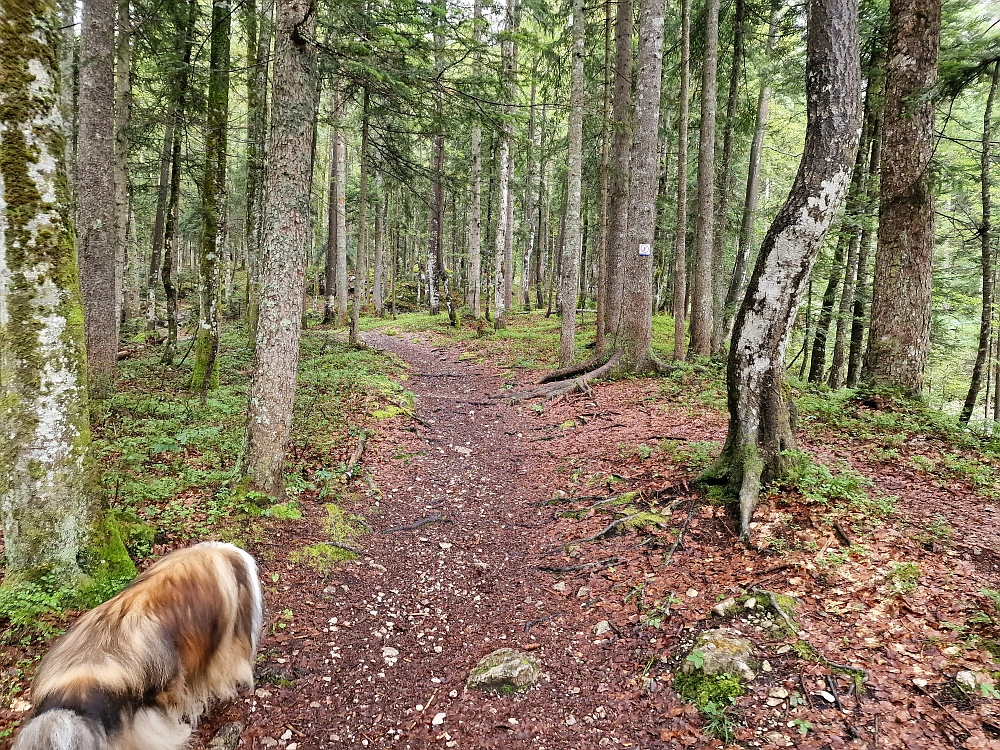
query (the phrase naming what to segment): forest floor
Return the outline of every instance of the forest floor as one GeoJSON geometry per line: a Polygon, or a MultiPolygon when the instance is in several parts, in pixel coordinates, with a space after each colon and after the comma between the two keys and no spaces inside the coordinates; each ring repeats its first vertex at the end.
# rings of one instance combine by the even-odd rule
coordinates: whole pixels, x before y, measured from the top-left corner
{"type": "MultiPolygon", "coordinates": [[[[403,386],[363,398],[347,394],[355,412],[333,442],[301,438],[322,428],[331,406],[304,400],[293,450],[302,485],[288,517],[274,513],[233,524],[199,513],[171,515],[187,532],[159,536],[154,555],[202,535],[235,539],[260,560],[268,613],[255,692],[208,714],[199,730],[199,748],[222,727],[240,723],[242,748],[289,750],[347,747],[517,747],[564,750],[604,747],[993,748],[1000,742],[1000,533],[993,466],[967,446],[946,441],[936,426],[882,399],[805,392],[800,400],[800,447],[815,459],[763,499],[750,548],[738,542],[727,506],[693,485],[701,469],[718,451],[727,426],[718,376],[679,370],[673,376],[598,384],[592,393],[548,403],[511,403],[510,394],[535,382],[546,339],[457,336],[438,325],[428,332],[386,325],[363,336],[392,363],[381,373],[403,386]],[[753,643],[759,665],[741,695],[703,695],[689,704],[674,691],[674,681],[700,632],[722,626],[738,630],[753,643]],[[527,651],[542,663],[542,682],[522,695],[497,695],[466,689],[468,673],[481,657],[503,646],[527,651]],[[769,594],[795,603],[792,628],[767,607],[769,594]],[[740,605],[723,617],[712,613],[714,605],[732,596],[740,605]],[[364,446],[357,467],[348,457],[364,446]]],[[[26,678],[45,643],[23,640],[0,648],[10,709],[0,711],[0,728],[22,717],[30,701],[26,678]]],[[[188,464],[200,455],[185,448],[188,464]]],[[[325,343],[312,349],[330,357],[325,343]]]]}

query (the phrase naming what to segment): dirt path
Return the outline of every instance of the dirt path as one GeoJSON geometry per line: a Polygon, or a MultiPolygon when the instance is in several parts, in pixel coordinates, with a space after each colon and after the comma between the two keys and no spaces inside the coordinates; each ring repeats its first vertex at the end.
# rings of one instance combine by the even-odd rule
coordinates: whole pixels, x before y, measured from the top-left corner
{"type": "MultiPolygon", "coordinates": [[[[363,513],[374,532],[357,540],[364,553],[359,561],[340,565],[323,581],[309,567],[288,563],[288,549],[309,542],[302,526],[318,529],[320,524],[291,524],[262,544],[263,576],[276,582],[266,592],[272,623],[262,645],[265,661],[256,695],[212,721],[213,727],[237,718],[246,723],[242,747],[299,749],[334,747],[530,747],[534,748],[661,747],[658,731],[669,720],[698,738],[692,715],[660,693],[637,702],[639,679],[630,640],[595,636],[592,628],[603,616],[590,611],[587,590],[571,590],[534,566],[557,539],[549,539],[552,511],[538,505],[553,492],[551,472],[539,469],[518,410],[495,398],[502,386],[497,374],[485,366],[458,361],[460,352],[435,349],[418,338],[367,334],[367,343],[401,356],[412,368],[407,384],[417,397],[418,424],[398,419],[373,439],[364,461],[372,481],[365,496],[357,495],[352,510],[363,513]],[[469,669],[484,655],[505,646],[529,649],[544,663],[545,675],[539,686],[522,697],[492,696],[464,689],[469,669]],[[439,514],[443,520],[411,530],[390,531],[439,514]]],[[[317,503],[306,508],[306,518],[321,519],[324,509],[317,503]]]]}

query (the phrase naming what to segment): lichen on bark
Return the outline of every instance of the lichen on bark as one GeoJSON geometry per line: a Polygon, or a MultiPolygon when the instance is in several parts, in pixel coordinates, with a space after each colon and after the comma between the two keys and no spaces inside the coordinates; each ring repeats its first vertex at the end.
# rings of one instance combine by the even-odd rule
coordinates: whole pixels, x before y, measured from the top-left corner
{"type": "MultiPolygon", "coordinates": [[[[58,17],[55,3],[48,0],[0,0],[0,384],[0,429],[4,439],[0,447],[0,513],[3,523],[7,565],[4,586],[44,576],[58,586],[75,588],[92,584],[89,561],[109,556],[95,551],[104,543],[101,528],[102,513],[91,460],[83,318],[64,164],[64,142],[58,96],[58,17]]],[[[127,572],[131,564],[116,558],[115,570],[127,572]]]]}

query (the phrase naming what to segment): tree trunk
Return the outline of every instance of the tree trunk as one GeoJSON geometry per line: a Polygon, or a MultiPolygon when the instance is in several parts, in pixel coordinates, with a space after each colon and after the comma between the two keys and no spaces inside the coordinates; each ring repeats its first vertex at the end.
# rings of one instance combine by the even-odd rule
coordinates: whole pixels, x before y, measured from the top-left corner
{"type": "Polygon", "coordinates": [[[376,176],[376,186],[377,200],[375,212],[373,284],[372,293],[372,304],[374,314],[380,317],[384,316],[384,243],[385,219],[387,208],[387,197],[384,191],[382,173],[378,172],[376,176]]]}
{"type": "Polygon", "coordinates": [[[316,15],[311,0],[278,0],[276,10],[274,88],[266,173],[267,195],[264,207],[265,247],[261,277],[263,291],[257,330],[255,363],[250,387],[246,442],[241,469],[250,488],[278,498],[284,497],[284,451],[291,432],[299,350],[300,329],[310,218],[311,148],[315,118],[315,55],[311,42],[316,28],[316,15]]]}
{"type": "Polygon", "coordinates": [[[535,104],[537,92],[537,84],[533,79],[531,90],[528,135],[526,150],[526,167],[524,228],[525,238],[522,256],[521,273],[521,289],[522,305],[525,311],[530,311],[532,306],[531,301],[530,278],[531,259],[534,251],[535,235],[535,224],[533,220],[534,210],[533,198],[535,137],[536,137],[535,104]]]}
{"type": "Polygon", "coordinates": [[[572,20],[571,77],[569,110],[566,229],[561,286],[562,310],[559,358],[561,367],[572,365],[575,349],[575,329],[577,300],[580,284],[581,228],[582,132],[583,117],[585,13],[583,0],[573,0],[572,20]]]}
{"type": "Polygon", "coordinates": [[[633,60],[632,44],[633,26],[633,0],[618,0],[615,31],[616,56],[615,61],[613,103],[613,132],[611,148],[609,197],[610,209],[608,224],[607,277],[605,320],[605,335],[610,339],[617,336],[622,312],[623,276],[622,266],[625,258],[629,216],[630,161],[632,153],[632,92],[633,60]]]}
{"type": "Polygon", "coordinates": [[[508,169],[509,151],[509,140],[508,135],[505,131],[507,125],[503,125],[498,137],[500,141],[498,167],[498,196],[497,227],[495,235],[494,294],[494,326],[497,331],[506,327],[505,314],[505,299],[504,286],[505,282],[504,263],[504,254],[506,243],[507,204],[510,199],[509,192],[509,173],[508,169]]]}
{"type": "Polygon", "coordinates": [[[621,273],[623,280],[622,305],[618,331],[614,339],[614,351],[623,355],[614,367],[620,372],[639,372],[648,368],[651,361],[653,256],[652,252],[656,215],[658,164],[658,144],[664,24],[664,0],[641,0],[634,123],[635,131],[631,161],[630,202],[627,239],[621,273]]]}
{"type": "MultiPolygon", "coordinates": [[[[6,562],[3,587],[9,590],[24,582],[40,583],[50,576],[52,591],[80,586],[106,559],[105,570],[118,561],[114,574],[135,573],[126,552],[105,529],[99,528],[100,506],[90,449],[90,428],[86,388],[85,335],[63,160],[65,143],[59,106],[56,43],[59,23],[55,2],[24,3],[0,0],[0,102],[0,179],[0,252],[4,260],[4,273],[0,274],[0,315],[5,331],[0,343],[0,379],[4,388],[4,406],[0,413],[0,422],[5,438],[0,457],[0,473],[4,489],[0,501],[6,562]]],[[[107,165],[108,213],[113,217],[110,171],[111,138],[104,142],[107,165]]],[[[93,39],[89,43],[87,97],[93,97],[93,39]]],[[[106,81],[110,105],[110,41],[106,42],[106,81]]],[[[88,111],[88,147],[93,149],[93,109],[88,111]]],[[[86,9],[92,39],[95,8],[86,9]]]]}
{"type": "MultiPolygon", "coordinates": [[[[847,226],[841,228],[841,232],[837,240],[827,282],[821,302],[821,306],[817,319],[812,345],[809,370],[807,378],[808,382],[816,383],[823,382],[826,363],[826,345],[833,316],[833,309],[843,270],[846,249],[850,241],[847,226]]],[[[850,204],[852,197],[850,189],[846,200],[850,204]]],[[[855,187],[853,179],[851,188],[855,187]]]]}
{"type": "Polygon", "coordinates": [[[348,310],[349,284],[347,268],[347,236],[346,213],[346,144],[339,119],[336,126],[337,150],[337,199],[336,213],[337,231],[336,286],[337,326],[342,327],[348,324],[348,310]]]}
{"type": "Polygon", "coordinates": [[[713,353],[721,352],[726,342],[725,310],[727,291],[724,272],[725,262],[725,247],[729,221],[728,210],[733,188],[732,166],[739,90],[744,54],[745,18],[745,0],[736,0],[733,23],[733,43],[726,113],[722,158],[719,177],[720,189],[715,214],[713,245],[713,325],[711,349],[713,353]]]}
{"type": "Polygon", "coordinates": [[[260,271],[262,260],[263,213],[262,209],[265,189],[264,179],[267,132],[267,84],[271,47],[273,2],[268,2],[267,13],[257,11],[255,0],[250,0],[247,10],[248,65],[247,82],[247,142],[246,146],[247,178],[245,229],[247,260],[247,317],[250,340],[254,342],[259,309],[260,293],[260,271]]]}
{"type": "Polygon", "coordinates": [[[127,245],[130,210],[130,181],[128,177],[129,129],[131,114],[131,24],[129,0],[118,0],[117,15],[117,33],[115,53],[115,87],[114,100],[115,122],[114,180],[116,223],[116,288],[118,292],[116,299],[116,319],[120,323],[131,316],[128,310],[126,284],[126,271],[129,254],[127,245]]]}
{"type": "Polygon", "coordinates": [[[163,142],[160,158],[160,168],[157,192],[157,200],[152,239],[152,246],[147,281],[146,329],[151,334],[155,331],[157,319],[156,308],[156,288],[163,250],[167,206],[170,189],[171,161],[176,105],[170,107],[164,130],[163,142]]]}
{"type": "Polygon", "coordinates": [[[323,324],[330,324],[336,322],[336,306],[338,215],[338,160],[339,154],[337,129],[335,124],[338,116],[337,92],[331,92],[329,155],[329,165],[327,229],[324,269],[325,298],[323,324]]]}
{"type": "Polygon", "coordinates": [[[1000,78],[1000,62],[994,61],[990,87],[984,113],[981,145],[980,176],[981,220],[978,230],[981,250],[982,284],[982,310],[978,349],[968,393],[960,417],[960,422],[968,424],[977,401],[991,336],[993,300],[992,222],[991,217],[991,179],[990,175],[991,159],[992,118],[993,106],[1000,78]]]}
{"type": "Polygon", "coordinates": [[[674,272],[672,310],[674,319],[674,360],[684,361],[686,354],[685,346],[687,271],[686,239],[687,223],[687,169],[689,112],[690,46],[690,19],[691,5],[690,0],[682,0],[681,15],[681,45],[678,138],[678,159],[676,204],[677,208],[674,244],[674,272]]]}
{"type": "Polygon", "coordinates": [[[84,5],[81,38],[80,67],[79,130],[77,178],[87,189],[79,191],[77,203],[77,232],[81,285],[87,341],[86,352],[88,366],[87,383],[91,398],[107,398],[113,390],[117,367],[118,323],[116,304],[119,294],[117,286],[117,233],[113,174],[114,164],[114,42],[115,0],[88,0],[84,5]]]}
{"type": "Polygon", "coordinates": [[[885,111],[882,149],[885,168],[881,174],[881,195],[870,329],[862,376],[865,381],[894,387],[916,396],[922,392],[929,343],[934,232],[934,204],[929,171],[934,142],[933,121],[934,112],[931,91],[936,81],[941,21],[941,0],[891,0],[885,111]]]}
{"type": "Polygon", "coordinates": [[[727,437],[721,456],[705,478],[724,481],[739,496],[741,533],[746,539],[762,483],[781,475],[790,459],[785,451],[796,447],[792,422],[784,394],[785,355],[796,313],[809,279],[812,266],[827,231],[844,198],[849,182],[860,130],[860,79],[857,0],[808,0],[806,91],[808,121],[803,155],[789,197],[774,220],[764,240],[744,301],[737,316],[726,372],[730,422],[727,437]]]}
{"type": "MultiPolygon", "coordinates": [[[[771,92],[770,71],[765,67],[758,98],[755,129],[750,151],[748,177],[734,269],[725,300],[723,340],[729,340],[737,309],[737,304],[743,296],[753,234],[753,230],[759,195],[762,147],[766,129],[771,92]]],[[[765,59],[770,59],[775,47],[782,7],[778,0],[772,0],[768,35],[765,50],[765,59]]]]}
{"type": "Polygon", "coordinates": [[[703,55],[698,172],[698,201],[695,234],[690,331],[690,349],[693,354],[707,356],[712,353],[712,338],[713,324],[715,257],[713,253],[713,226],[714,208],[716,89],[717,81],[719,0],[706,0],[705,50],[703,55]]]}
{"type": "Polygon", "coordinates": [[[599,356],[606,350],[606,336],[608,268],[609,176],[610,153],[611,103],[612,27],[611,0],[606,0],[604,7],[605,22],[604,37],[603,91],[600,183],[600,203],[601,209],[598,240],[597,265],[597,283],[595,351],[599,356]]]}
{"type": "MultiPolygon", "coordinates": [[[[471,137],[470,214],[468,248],[469,266],[469,304],[474,319],[478,321],[482,315],[481,303],[482,291],[481,246],[482,242],[481,233],[481,194],[482,190],[481,179],[482,162],[481,158],[482,138],[481,126],[477,120],[473,127],[471,137]]],[[[480,48],[483,23],[482,0],[474,0],[474,13],[473,28],[475,52],[475,68],[479,69],[481,62],[480,48]]]]}
{"type": "Polygon", "coordinates": [[[846,384],[850,389],[857,385],[861,370],[865,326],[868,304],[870,300],[869,285],[869,261],[875,234],[874,219],[874,209],[878,199],[878,181],[881,170],[882,124],[881,110],[875,117],[867,186],[868,204],[863,218],[858,251],[858,266],[856,287],[853,306],[846,384]]]}
{"type": "Polygon", "coordinates": [[[369,114],[370,100],[367,89],[363,93],[361,147],[359,157],[360,171],[357,227],[355,298],[355,316],[359,315],[361,310],[367,303],[368,261],[368,224],[369,162],[369,114]]]}
{"type": "Polygon", "coordinates": [[[76,0],[58,0],[59,20],[61,28],[58,47],[59,67],[59,106],[64,125],[65,139],[65,158],[69,197],[69,206],[75,208],[77,124],[78,108],[77,98],[78,86],[77,69],[76,0]]]}

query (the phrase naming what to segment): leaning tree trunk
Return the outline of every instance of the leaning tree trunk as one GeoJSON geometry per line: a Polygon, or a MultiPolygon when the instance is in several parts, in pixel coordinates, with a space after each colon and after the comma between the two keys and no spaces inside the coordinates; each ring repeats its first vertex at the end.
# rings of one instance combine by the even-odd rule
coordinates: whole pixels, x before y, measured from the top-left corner
{"type": "Polygon", "coordinates": [[[78,157],[77,174],[78,184],[87,187],[77,193],[77,234],[87,345],[88,387],[91,397],[103,398],[109,396],[113,388],[117,365],[118,340],[116,250],[117,235],[113,173],[115,132],[113,108],[114,96],[113,68],[115,0],[88,0],[84,3],[81,35],[78,157]]]}
{"type": "Polygon", "coordinates": [[[706,479],[726,482],[739,498],[742,537],[748,537],[750,521],[758,503],[761,484],[783,474],[789,458],[784,452],[795,447],[794,429],[784,394],[785,354],[794,321],[814,263],[828,229],[845,196],[858,143],[860,124],[860,79],[857,0],[809,0],[806,84],[808,121],[803,156],[788,199],[775,218],[765,238],[742,305],[736,319],[726,375],[730,421],[726,442],[719,460],[706,472],[706,479]]]}
{"type": "Polygon", "coordinates": [[[695,235],[690,328],[690,349],[693,354],[704,356],[712,354],[713,309],[714,274],[718,272],[714,267],[713,240],[715,161],[716,88],[717,82],[719,0],[706,0],[705,50],[703,59],[697,193],[698,193],[695,235]]]}
{"type": "Polygon", "coordinates": [[[199,273],[199,320],[191,379],[191,388],[199,391],[204,404],[209,389],[217,386],[218,377],[220,330],[218,305],[220,284],[219,255],[224,245],[226,189],[226,171],[231,18],[229,0],[213,0],[209,82],[205,144],[205,160],[201,191],[202,233],[198,259],[199,273]]]}
{"type": "Polygon", "coordinates": [[[674,318],[674,360],[684,361],[686,354],[685,342],[687,290],[687,268],[686,245],[687,219],[687,163],[689,114],[690,52],[690,0],[682,0],[681,17],[681,46],[678,136],[678,169],[677,178],[674,271],[672,310],[674,318]]]}
{"type": "MultiPolygon", "coordinates": [[[[111,573],[135,573],[118,537],[99,527],[101,514],[90,450],[90,429],[86,383],[85,337],[64,161],[65,144],[58,95],[59,21],[55,1],[24,2],[0,0],[0,159],[0,252],[4,267],[0,279],[0,318],[5,330],[0,342],[0,380],[3,384],[3,405],[0,416],[4,439],[0,455],[0,501],[6,562],[4,588],[9,589],[26,582],[40,583],[48,575],[53,589],[76,587],[87,580],[84,575],[119,551],[119,569],[111,573]]],[[[111,140],[105,142],[106,156],[111,154],[111,140]]],[[[110,198],[110,160],[106,186],[110,198]]]]}
{"type": "Polygon", "coordinates": [[[993,105],[1000,80],[1000,62],[994,61],[990,88],[984,112],[981,146],[980,173],[981,219],[979,233],[981,250],[982,286],[982,310],[978,349],[968,393],[960,417],[961,423],[968,424],[977,400],[981,384],[989,346],[992,322],[993,300],[992,222],[991,217],[991,181],[990,172],[993,105]]]}
{"type": "Polygon", "coordinates": [[[317,19],[311,0],[278,0],[276,11],[273,102],[266,174],[268,189],[264,207],[264,254],[261,272],[262,294],[248,411],[247,434],[241,469],[249,488],[277,497],[284,497],[284,451],[290,435],[293,414],[310,219],[311,151],[315,118],[315,55],[312,44],[317,19]]]}
{"type": "Polygon", "coordinates": [[[931,90],[936,81],[941,22],[941,0],[891,0],[882,152],[881,195],[870,329],[862,373],[864,381],[887,385],[917,396],[923,390],[925,369],[929,347],[934,236],[934,202],[929,170],[934,147],[934,105],[931,90]]]}
{"type": "Polygon", "coordinates": [[[570,102],[568,132],[568,148],[566,229],[561,289],[562,307],[559,359],[563,368],[573,363],[575,350],[575,328],[577,300],[580,284],[582,164],[582,132],[583,116],[585,13],[583,0],[573,0],[572,13],[572,36],[570,102]]]}

